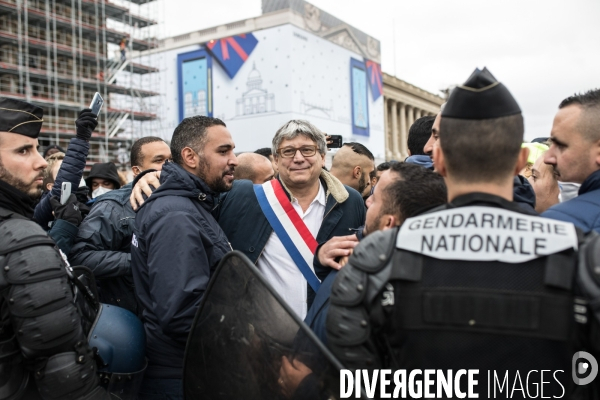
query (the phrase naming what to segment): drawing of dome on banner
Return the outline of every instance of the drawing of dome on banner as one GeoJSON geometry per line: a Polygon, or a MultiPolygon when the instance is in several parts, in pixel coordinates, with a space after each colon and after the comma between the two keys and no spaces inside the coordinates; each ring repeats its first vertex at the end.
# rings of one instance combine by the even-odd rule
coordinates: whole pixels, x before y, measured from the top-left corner
{"type": "Polygon", "coordinates": [[[262,88],[263,81],[259,70],[257,69],[255,64],[253,64],[253,68],[249,74],[246,83],[247,87],[247,91],[242,94],[242,97],[236,100],[236,117],[248,116],[258,114],[262,114],[275,112],[275,95],[262,88]]]}

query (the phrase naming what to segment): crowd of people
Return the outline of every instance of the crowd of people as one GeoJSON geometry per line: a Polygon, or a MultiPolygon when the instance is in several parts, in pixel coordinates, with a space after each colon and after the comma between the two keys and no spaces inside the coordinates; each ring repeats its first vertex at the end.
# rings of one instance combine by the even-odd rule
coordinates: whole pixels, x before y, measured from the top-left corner
{"type": "MultiPolygon", "coordinates": [[[[84,177],[90,139],[98,120],[89,108],[82,110],[75,124],[77,133],[66,150],[52,145],[40,156],[37,141],[43,122],[43,109],[21,101],[0,97],[0,309],[0,388],[9,398],[92,399],[121,398],[182,399],[185,350],[192,323],[222,257],[235,249],[248,258],[293,313],[301,318],[346,369],[469,369],[518,371],[569,370],[573,351],[599,352],[597,305],[600,216],[600,89],[565,98],[559,105],[549,136],[525,143],[522,111],[506,87],[486,69],[476,71],[452,92],[436,117],[421,117],[409,128],[408,158],[376,164],[372,152],[360,142],[346,142],[334,154],[330,169],[325,166],[329,138],[311,121],[289,120],[274,133],[271,147],[239,154],[225,122],[205,115],[186,118],[176,127],[169,143],[158,137],[143,137],[132,144],[130,160],[133,182],[125,182],[113,163],[96,163],[84,177]],[[128,310],[107,330],[137,337],[137,353],[126,356],[133,364],[116,357],[109,337],[102,345],[94,341],[101,318],[112,316],[110,307],[128,310]],[[62,183],[71,182],[71,196],[61,199],[62,183]],[[119,382],[124,373],[132,383],[125,390],[119,382]]],[[[284,397],[292,397],[311,370],[286,358],[277,381],[284,397]]],[[[547,387],[547,394],[574,393],[591,398],[598,393],[572,384],[569,372],[547,387]]]]}

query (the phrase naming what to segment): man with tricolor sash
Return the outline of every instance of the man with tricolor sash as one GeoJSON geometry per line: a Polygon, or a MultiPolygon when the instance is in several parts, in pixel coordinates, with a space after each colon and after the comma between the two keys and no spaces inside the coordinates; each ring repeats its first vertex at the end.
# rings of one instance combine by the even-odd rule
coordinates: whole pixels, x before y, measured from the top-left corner
{"type": "Polygon", "coordinates": [[[249,181],[236,181],[232,189],[223,200],[217,214],[218,221],[230,241],[233,248],[246,254],[257,266],[271,284],[301,318],[305,317],[320,283],[333,270],[328,266],[323,266],[315,255],[320,245],[335,237],[341,256],[356,244],[357,240],[352,230],[364,224],[366,212],[361,196],[357,191],[346,186],[323,168],[327,149],[325,135],[311,123],[301,120],[292,120],[282,126],[275,135],[272,142],[272,150],[279,173],[278,179],[271,180],[262,185],[254,185],[249,181]]]}

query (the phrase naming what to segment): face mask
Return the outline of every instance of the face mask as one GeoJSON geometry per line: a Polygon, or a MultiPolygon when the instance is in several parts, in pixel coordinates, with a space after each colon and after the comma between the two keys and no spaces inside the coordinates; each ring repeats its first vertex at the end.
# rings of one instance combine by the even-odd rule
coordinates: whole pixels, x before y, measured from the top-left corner
{"type": "Polygon", "coordinates": [[[559,202],[564,202],[572,199],[577,197],[579,188],[580,188],[581,184],[574,183],[570,182],[559,182],[559,187],[560,191],[559,196],[559,202]]]}
{"type": "Polygon", "coordinates": [[[114,189],[111,189],[100,186],[92,192],[92,198],[95,198],[99,196],[108,192],[112,191],[114,189]]]}

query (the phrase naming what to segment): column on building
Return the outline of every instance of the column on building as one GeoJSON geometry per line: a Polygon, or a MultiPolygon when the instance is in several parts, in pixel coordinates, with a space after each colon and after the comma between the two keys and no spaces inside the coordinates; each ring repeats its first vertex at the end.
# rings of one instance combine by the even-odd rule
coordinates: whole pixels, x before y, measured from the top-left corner
{"type": "Polygon", "coordinates": [[[397,107],[399,103],[392,99],[391,111],[392,121],[392,149],[391,147],[392,158],[395,159],[397,155],[399,146],[398,123],[398,109],[397,107]]]}
{"type": "Polygon", "coordinates": [[[422,110],[420,109],[416,109],[415,112],[415,120],[416,120],[422,117],[423,116],[422,114],[422,110]]]}
{"type": "Polygon", "coordinates": [[[399,112],[400,116],[400,129],[398,133],[399,139],[399,145],[395,153],[395,159],[399,161],[403,160],[403,154],[405,153],[405,149],[407,145],[408,131],[406,116],[407,109],[408,107],[403,103],[401,103],[399,112]]]}
{"type": "Polygon", "coordinates": [[[394,100],[384,99],[384,111],[385,141],[386,159],[391,159],[393,152],[393,139],[394,133],[391,126],[390,113],[390,109],[389,104],[394,100]]]}

